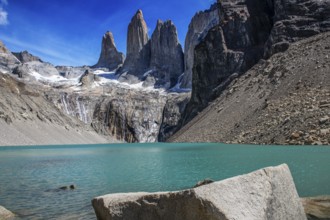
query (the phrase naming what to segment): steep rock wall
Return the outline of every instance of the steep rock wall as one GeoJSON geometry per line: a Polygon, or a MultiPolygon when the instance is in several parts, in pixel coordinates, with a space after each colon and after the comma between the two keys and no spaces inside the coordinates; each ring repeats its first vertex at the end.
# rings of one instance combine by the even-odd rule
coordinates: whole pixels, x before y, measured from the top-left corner
{"type": "Polygon", "coordinates": [[[202,11],[195,14],[191,21],[189,25],[188,31],[186,35],[185,41],[184,52],[184,58],[185,68],[184,73],[180,86],[183,88],[192,88],[192,71],[194,60],[194,54],[195,46],[201,42],[204,38],[209,30],[215,26],[219,23],[219,19],[218,10],[217,4],[213,4],[209,10],[202,11]]]}
{"type": "Polygon", "coordinates": [[[113,34],[109,31],[104,34],[104,35],[102,39],[101,53],[98,62],[94,67],[107,68],[110,70],[118,69],[117,68],[124,63],[124,56],[122,53],[118,52],[115,44],[113,34]]]}
{"type": "Polygon", "coordinates": [[[236,0],[234,1],[224,0],[218,1],[219,7],[220,24],[210,30],[202,42],[195,48],[192,87],[192,96],[191,100],[188,104],[182,119],[181,125],[186,124],[202,110],[225,89],[232,79],[238,77],[249,69],[258,62],[261,58],[267,58],[275,53],[287,50],[291,43],[316,34],[321,32],[330,31],[330,1],[306,0],[301,1],[295,0],[276,0],[272,1],[254,0],[236,0]]]}
{"type": "Polygon", "coordinates": [[[192,86],[192,97],[186,108],[185,112],[182,119],[182,123],[184,124],[191,120],[199,112],[207,106],[209,102],[215,98],[220,93],[223,88],[223,84],[227,84],[227,80],[235,77],[243,73],[255,64],[263,56],[264,50],[263,46],[267,40],[272,27],[272,14],[267,12],[271,11],[271,5],[264,1],[256,0],[253,5],[250,0],[242,1],[225,1],[219,6],[220,24],[209,30],[206,36],[202,42],[195,47],[194,60],[192,86]]]}

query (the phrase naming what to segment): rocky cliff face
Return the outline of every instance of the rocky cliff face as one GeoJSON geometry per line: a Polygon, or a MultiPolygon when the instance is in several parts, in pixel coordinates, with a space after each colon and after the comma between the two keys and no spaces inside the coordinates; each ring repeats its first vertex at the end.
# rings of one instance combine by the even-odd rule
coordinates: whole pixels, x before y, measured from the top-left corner
{"type": "Polygon", "coordinates": [[[4,72],[9,72],[14,68],[21,63],[5,46],[0,40],[0,70],[4,72]]]}
{"type": "Polygon", "coordinates": [[[13,52],[12,54],[22,63],[24,63],[34,61],[43,62],[40,58],[31,54],[27,51],[24,51],[20,52],[13,52]]]}
{"type": "Polygon", "coordinates": [[[192,91],[192,95],[191,100],[188,104],[183,119],[183,123],[190,121],[200,111],[206,107],[209,101],[213,100],[222,89],[227,80],[243,73],[252,66],[263,56],[264,50],[263,46],[267,40],[272,27],[272,15],[266,12],[271,11],[271,5],[264,1],[260,0],[256,0],[255,4],[252,6],[249,1],[225,1],[219,6],[220,24],[209,30],[203,41],[195,47],[193,72],[192,91]]]}
{"type": "Polygon", "coordinates": [[[156,142],[158,137],[159,129],[162,122],[162,115],[164,106],[166,101],[166,97],[161,95],[157,92],[152,92],[144,93],[124,90],[114,90],[110,92],[117,98],[106,97],[102,99],[96,104],[93,117],[92,127],[99,133],[109,135],[109,134],[117,138],[117,140],[122,140],[128,142],[156,142]]]}
{"type": "Polygon", "coordinates": [[[188,31],[185,39],[184,56],[185,68],[183,77],[180,86],[183,88],[192,88],[192,71],[194,60],[194,52],[195,46],[201,42],[204,38],[208,31],[219,23],[219,19],[218,10],[217,4],[213,4],[209,10],[199,12],[195,14],[191,21],[189,25],[188,31]]]}
{"type": "Polygon", "coordinates": [[[86,124],[90,125],[100,134],[113,137],[120,141],[133,142],[156,142],[159,140],[164,140],[171,135],[172,129],[176,126],[183,111],[183,106],[188,100],[188,94],[167,94],[156,90],[152,91],[148,91],[126,88],[113,84],[110,86],[103,87],[101,91],[96,90],[92,91],[88,90],[91,86],[86,87],[80,92],[75,92],[69,91],[59,93],[55,91],[47,94],[48,100],[56,105],[60,110],[69,115],[77,118],[86,124]]]}
{"type": "Polygon", "coordinates": [[[304,0],[300,1],[296,0],[274,0],[273,3],[274,24],[268,40],[266,44],[265,55],[266,58],[270,57],[272,54],[285,51],[289,46],[290,43],[315,35],[323,32],[330,31],[330,2],[326,0],[304,0]]]}
{"type": "Polygon", "coordinates": [[[138,65],[141,55],[140,53],[148,42],[149,39],[148,34],[148,30],[147,25],[143,17],[143,14],[141,10],[138,10],[134,16],[132,18],[130,23],[128,27],[127,38],[127,46],[126,59],[123,67],[123,71],[128,71],[130,70],[134,71],[134,67],[138,65]]]}
{"type": "Polygon", "coordinates": [[[189,102],[190,98],[190,93],[183,93],[181,94],[169,94],[165,105],[163,109],[162,116],[162,122],[159,129],[158,140],[160,142],[164,142],[170,137],[171,137],[176,130],[187,103],[189,102]]]}
{"type": "Polygon", "coordinates": [[[182,48],[179,43],[176,28],[172,22],[170,21],[163,22],[159,20],[150,40],[148,39],[146,23],[143,18],[142,12],[140,9],[130,23],[128,28],[127,51],[127,56],[123,68],[119,71],[120,75],[119,80],[124,82],[135,83],[142,81],[144,82],[143,86],[151,86],[169,88],[175,85],[179,76],[183,73],[184,63],[182,48]]]}
{"type": "Polygon", "coordinates": [[[60,75],[68,79],[76,78],[82,76],[85,72],[85,71],[90,69],[90,67],[86,66],[79,67],[63,66],[56,66],[55,68],[57,69],[60,75]]]}
{"type": "Polygon", "coordinates": [[[158,73],[152,73],[151,75],[156,78],[156,82],[160,85],[164,85],[164,87],[168,88],[175,85],[179,76],[183,73],[183,68],[184,68],[182,47],[178,41],[177,30],[172,21],[168,21],[164,22],[158,19],[156,27],[152,35],[150,44],[151,50],[150,67],[148,68],[155,71],[158,73]]]}
{"type": "Polygon", "coordinates": [[[329,30],[329,1],[306,0],[304,1],[288,0],[284,1],[242,0],[231,1],[223,0],[219,7],[220,24],[210,30],[204,39],[195,49],[192,88],[192,96],[191,100],[188,104],[182,120],[184,124],[191,120],[200,111],[206,107],[208,103],[216,98],[228,84],[231,80],[245,72],[255,64],[262,58],[267,57],[277,52],[284,51],[289,47],[289,43],[321,32],[329,30]]]}
{"type": "Polygon", "coordinates": [[[98,62],[94,67],[107,68],[110,70],[118,69],[117,68],[124,63],[124,55],[121,53],[117,51],[113,35],[112,33],[108,31],[104,35],[102,39],[101,53],[98,62]]]}

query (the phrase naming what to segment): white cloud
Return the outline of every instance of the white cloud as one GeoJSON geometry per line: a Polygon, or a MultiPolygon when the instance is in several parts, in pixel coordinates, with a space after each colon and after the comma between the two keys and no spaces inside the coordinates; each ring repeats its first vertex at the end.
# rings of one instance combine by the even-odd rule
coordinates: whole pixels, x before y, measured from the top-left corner
{"type": "Polygon", "coordinates": [[[8,23],[8,13],[0,7],[0,25],[7,25],[8,23]]]}

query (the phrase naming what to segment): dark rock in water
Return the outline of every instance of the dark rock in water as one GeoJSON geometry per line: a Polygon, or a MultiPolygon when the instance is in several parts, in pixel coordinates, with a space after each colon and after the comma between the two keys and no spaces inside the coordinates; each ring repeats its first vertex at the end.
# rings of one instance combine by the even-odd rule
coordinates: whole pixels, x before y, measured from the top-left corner
{"type": "Polygon", "coordinates": [[[68,190],[70,188],[67,186],[63,186],[58,188],[61,190],[68,190]]]}
{"type": "Polygon", "coordinates": [[[13,52],[12,54],[22,63],[24,63],[34,61],[43,62],[40,58],[31,54],[27,51],[24,51],[20,52],[13,52]]]}
{"type": "Polygon", "coordinates": [[[175,85],[179,76],[183,73],[184,69],[184,59],[181,45],[178,41],[177,31],[175,26],[172,21],[169,20],[164,22],[158,19],[157,25],[152,35],[150,43],[151,54],[150,61],[150,65],[149,69],[154,70],[153,75],[159,85],[164,85],[169,88],[175,85]]]}
{"type": "Polygon", "coordinates": [[[72,184],[73,185],[68,186],[64,186],[57,188],[60,190],[70,190],[68,189],[72,190],[76,189],[76,186],[72,184]]]}
{"type": "Polygon", "coordinates": [[[124,63],[123,70],[123,71],[127,71],[132,69],[133,68],[138,64],[138,60],[140,59],[140,53],[148,42],[149,39],[148,34],[148,30],[147,25],[143,17],[143,15],[142,10],[138,10],[134,16],[132,18],[130,23],[128,27],[127,38],[127,46],[126,59],[124,63]]]}
{"type": "Polygon", "coordinates": [[[209,10],[202,11],[195,14],[191,21],[189,25],[188,31],[185,39],[184,54],[185,69],[181,84],[181,88],[192,88],[192,71],[194,60],[194,52],[195,46],[199,44],[204,38],[209,30],[215,26],[219,24],[218,8],[217,4],[213,4],[209,10]]]}
{"type": "Polygon", "coordinates": [[[97,64],[93,67],[107,68],[110,70],[118,69],[117,68],[124,63],[124,56],[122,53],[118,52],[115,44],[113,35],[110,31],[106,32],[102,39],[102,47],[100,57],[97,64]]]}
{"type": "Polygon", "coordinates": [[[194,187],[194,188],[209,184],[214,182],[214,180],[209,179],[205,179],[203,180],[198,182],[194,187]]]}

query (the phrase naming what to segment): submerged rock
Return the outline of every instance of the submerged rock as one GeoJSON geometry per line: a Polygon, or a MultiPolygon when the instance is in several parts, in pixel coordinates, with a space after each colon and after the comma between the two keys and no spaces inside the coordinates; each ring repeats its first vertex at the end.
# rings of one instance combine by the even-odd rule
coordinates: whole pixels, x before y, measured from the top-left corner
{"type": "Polygon", "coordinates": [[[114,219],[137,220],[141,219],[146,220],[150,219],[173,220],[216,219],[220,220],[239,219],[245,219],[264,220],[268,219],[279,220],[307,220],[306,216],[299,198],[291,175],[287,165],[283,165],[276,167],[269,167],[251,173],[212,183],[192,189],[174,192],[144,193],[146,192],[133,193],[111,194],[95,198],[91,201],[98,219],[114,219]]]}
{"type": "Polygon", "coordinates": [[[11,219],[16,216],[13,214],[13,213],[2,206],[0,206],[0,219],[2,220],[11,219]]]}

